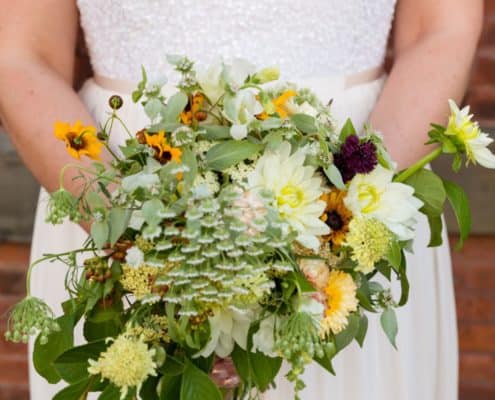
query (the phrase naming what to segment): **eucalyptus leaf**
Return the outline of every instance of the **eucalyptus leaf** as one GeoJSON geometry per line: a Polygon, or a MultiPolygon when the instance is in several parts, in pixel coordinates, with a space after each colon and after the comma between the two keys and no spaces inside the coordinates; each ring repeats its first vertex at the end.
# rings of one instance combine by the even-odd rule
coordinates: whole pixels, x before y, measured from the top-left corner
{"type": "Polygon", "coordinates": [[[108,242],[110,230],[109,226],[107,221],[96,221],[92,223],[90,232],[96,248],[100,249],[108,242]]]}
{"type": "Polygon", "coordinates": [[[335,336],[335,342],[337,351],[340,351],[349,345],[354,339],[358,333],[359,329],[360,316],[354,313],[349,315],[348,320],[348,324],[346,328],[341,332],[335,336]]]}
{"type": "Polygon", "coordinates": [[[260,126],[261,130],[265,131],[273,129],[276,129],[281,127],[283,123],[283,120],[279,118],[268,118],[262,121],[260,126]]]}
{"type": "Polygon", "coordinates": [[[318,129],[316,125],[316,121],[315,118],[309,115],[305,114],[293,114],[290,118],[291,120],[294,124],[301,132],[309,134],[317,132],[318,129]]]}
{"type": "Polygon", "coordinates": [[[384,331],[393,347],[397,349],[396,343],[396,339],[398,331],[398,327],[396,315],[395,311],[391,308],[387,308],[382,314],[380,318],[381,325],[384,331]]]}
{"type": "Polygon", "coordinates": [[[462,187],[450,181],[444,180],[444,185],[447,195],[447,197],[456,217],[459,228],[460,237],[457,246],[458,249],[462,248],[464,242],[468,237],[471,230],[471,215],[468,197],[462,187]]]}
{"type": "Polygon", "coordinates": [[[366,315],[362,314],[360,318],[359,324],[359,328],[355,338],[358,343],[360,347],[363,347],[364,341],[367,333],[368,327],[368,319],[366,315]]]}
{"type": "Polygon", "coordinates": [[[184,372],[183,372],[180,390],[180,400],[223,400],[223,395],[207,374],[197,367],[190,361],[186,360],[184,372]]]}
{"type": "Polygon", "coordinates": [[[146,114],[149,118],[151,120],[155,120],[157,117],[159,115],[164,111],[165,107],[161,101],[159,99],[155,98],[151,98],[144,106],[144,110],[146,114]]]}
{"type": "Polygon", "coordinates": [[[172,96],[168,101],[165,109],[163,114],[163,118],[165,122],[176,122],[180,114],[185,108],[188,102],[188,98],[186,94],[182,92],[178,92],[172,96]]]}
{"type": "Polygon", "coordinates": [[[154,226],[160,223],[162,218],[158,216],[165,211],[165,207],[162,201],[157,198],[153,198],[153,199],[146,201],[142,206],[141,212],[144,219],[149,225],[154,226]]]}
{"type": "Polygon", "coordinates": [[[206,131],[205,135],[206,139],[212,140],[212,141],[216,140],[229,139],[231,138],[230,133],[230,127],[221,125],[203,125],[200,127],[206,131]]]}
{"type": "Polygon", "coordinates": [[[110,210],[108,217],[108,220],[110,232],[110,245],[113,246],[119,239],[127,228],[131,215],[131,210],[125,209],[119,207],[115,207],[110,210]]]}
{"type": "Polygon", "coordinates": [[[331,183],[336,186],[339,190],[344,190],[345,188],[345,183],[344,183],[342,175],[338,169],[334,164],[329,164],[328,168],[324,169],[325,174],[331,183]]]}
{"type": "Polygon", "coordinates": [[[216,145],[209,150],[206,155],[206,160],[208,168],[218,171],[222,171],[229,167],[249,158],[261,150],[262,146],[257,144],[252,143],[246,140],[229,140],[216,145]]]}
{"type": "Polygon", "coordinates": [[[183,176],[184,183],[188,185],[192,185],[197,175],[198,171],[198,166],[196,156],[190,149],[184,149],[182,155],[182,161],[183,165],[187,166],[189,170],[186,172],[184,172],[184,178],[183,176]]]}

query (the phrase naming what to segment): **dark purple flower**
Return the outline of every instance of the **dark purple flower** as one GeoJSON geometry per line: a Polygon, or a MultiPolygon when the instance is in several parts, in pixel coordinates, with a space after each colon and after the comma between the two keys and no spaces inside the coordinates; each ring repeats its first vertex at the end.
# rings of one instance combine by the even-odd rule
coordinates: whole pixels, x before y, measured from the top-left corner
{"type": "Polygon", "coordinates": [[[357,135],[349,135],[342,145],[339,152],[334,155],[334,163],[341,173],[344,181],[349,181],[358,173],[367,173],[372,171],[377,164],[376,145],[369,140],[361,141],[357,135]]]}

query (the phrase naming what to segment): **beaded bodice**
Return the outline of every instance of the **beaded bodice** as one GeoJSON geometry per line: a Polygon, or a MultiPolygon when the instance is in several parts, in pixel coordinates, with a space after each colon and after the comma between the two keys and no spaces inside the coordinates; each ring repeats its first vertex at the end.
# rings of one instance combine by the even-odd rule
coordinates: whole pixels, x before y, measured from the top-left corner
{"type": "Polygon", "coordinates": [[[95,74],[133,81],[140,77],[140,66],[144,65],[152,76],[170,75],[171,67],[166,63],[165,54],[177,54],[186,55],[201,63],[211,63],[222,57],[240,57],[248,59],[259,67],[277,64],[281,69],[284,77],[291,79],[349,74],[377,66],[383,62],[396,0],[77,0],[81,16],[81,21],[95,74]]]}

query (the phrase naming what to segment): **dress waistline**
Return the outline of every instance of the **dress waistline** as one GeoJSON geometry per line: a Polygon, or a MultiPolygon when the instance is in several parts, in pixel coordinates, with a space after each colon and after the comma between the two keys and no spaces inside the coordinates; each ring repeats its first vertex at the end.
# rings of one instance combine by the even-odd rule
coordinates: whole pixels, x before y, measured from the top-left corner
{"type": "MultiPolygon", "coordinates": [[[[300,83],[308,83],[314,81],[324,81],[337,83],[343,89],[347,89],[375,81],[383,76],[385,72],[383,65],[374,67],[348,75],[342,76],[331,76],[323,78],[318,78],[302,79],[300,83]]],[[[137,82],[113,78],[105,76],[96,73],[93,78],[94,82],[99,86],[107,90],[125,94],[131,94],[137,87],[137,82]]],[[[166,87],[169,86],[167,83],[166,87]]]]}

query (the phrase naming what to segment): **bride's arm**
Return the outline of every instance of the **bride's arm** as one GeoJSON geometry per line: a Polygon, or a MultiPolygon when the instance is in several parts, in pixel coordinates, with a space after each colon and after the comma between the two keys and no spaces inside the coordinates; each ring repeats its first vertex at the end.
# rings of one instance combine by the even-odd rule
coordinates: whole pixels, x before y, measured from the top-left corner
{"type": "Polygon", "coordinates": [[[383,133],[389,150],[400,167],[407,167],[430,150],[424,145],[430,122],[443,123],[448,113],[447,99],[452,98],[460,102],[465,91],[470,69],[481,30],[483,11],[483,0],[398,0],[394,31],[394,64],[381,96],[371,116],[371,125],[383,133]]]}
{"type": "MultiPolygon", "coordinates": [[[[0,0],[0,92],[0,117],[13,143],[25,164],[41,184],[50,191],[57,189],[59,173],[62,166],[72,161],[65,149],[65,145],[53,137],[53,123],[58,120],[74,122],[79,119],[88,124],[92,124],[92,119],[72,87],[73,68],[78,19],[75,1],[67,0],[15,0],[0,0]]],[[[77,184],[71,180],[75,172],[66,174],[65,185],[68,190],[75,190],[77,184]]]]}

